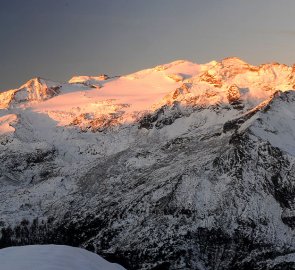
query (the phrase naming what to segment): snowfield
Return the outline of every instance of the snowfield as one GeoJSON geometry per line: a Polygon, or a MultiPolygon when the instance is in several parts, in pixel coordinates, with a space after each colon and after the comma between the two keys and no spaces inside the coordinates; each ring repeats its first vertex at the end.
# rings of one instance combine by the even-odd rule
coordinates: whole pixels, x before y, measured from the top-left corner
{"type": "Polygon", "coordinates": [[[34,245],[30,246],[12,247],[0,250],[0,256],[1,270],[21,270],[25,269],[34,270],[123,270],[126,269],[116,264],[113,264],[108,262],[99,256],[83,249],[59,245],[34,245]]]}

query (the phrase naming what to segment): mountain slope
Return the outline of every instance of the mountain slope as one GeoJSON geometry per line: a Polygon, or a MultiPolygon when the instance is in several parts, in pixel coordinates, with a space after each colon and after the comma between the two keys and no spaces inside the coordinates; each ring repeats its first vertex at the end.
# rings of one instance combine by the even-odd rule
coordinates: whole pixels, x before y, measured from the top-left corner
{"type": "Polygon", "coordinates": [[[1,106],[0,115],[0,163],[0,187],[0,224],[2,228],[0,247],[20,244],[53,243],[85,247],[121,264],[130,269],[289,269],[295,266],[294,217],[295,201],[294,157],[295,115],[294,68],[275,63],[258,66],[252,66],[237,58],[228,58],[221,61],[200,65],[185,61],[179,61],[119,77],[105,77],[77,76],[68,83],[54,84],[59,86],[59,91],[40,99],[31,98],[18,102],[13,95],[10,102],[6,101],[11,92],[0,93],[1,106]]]}

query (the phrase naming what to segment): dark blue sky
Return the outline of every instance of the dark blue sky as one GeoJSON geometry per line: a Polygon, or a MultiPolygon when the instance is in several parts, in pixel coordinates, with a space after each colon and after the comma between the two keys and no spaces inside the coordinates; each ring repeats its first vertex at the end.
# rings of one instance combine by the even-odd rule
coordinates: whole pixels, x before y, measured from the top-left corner
{"type": "Polygon", "coordinates": [[[275,61],[291,64],[295,61],[295,0],[145,0],[0,0],[0,90],[16,87],[33,77],[39,76],[63,82],[76,74],[92,75],[103,73],[114,75],[124,74],[178,59],[186,59],[201,63],[230,56],[237,56],[253,64],[275,61]]]}

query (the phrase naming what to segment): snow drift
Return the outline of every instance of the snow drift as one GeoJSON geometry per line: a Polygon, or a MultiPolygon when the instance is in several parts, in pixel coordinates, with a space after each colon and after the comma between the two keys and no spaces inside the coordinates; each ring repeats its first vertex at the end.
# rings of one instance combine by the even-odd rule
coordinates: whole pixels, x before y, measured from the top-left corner
{"type": "Polygon", "coordinates": [[[25,269],[36,270],[86,270],[124,270],[124,268],[116,264],[112,264],[95,254],[82,249],[67,246],[55,245],[35,245],[31,246],[13,247],[2,249],[0,251],[1,270],[21,270],[25,269]]]}

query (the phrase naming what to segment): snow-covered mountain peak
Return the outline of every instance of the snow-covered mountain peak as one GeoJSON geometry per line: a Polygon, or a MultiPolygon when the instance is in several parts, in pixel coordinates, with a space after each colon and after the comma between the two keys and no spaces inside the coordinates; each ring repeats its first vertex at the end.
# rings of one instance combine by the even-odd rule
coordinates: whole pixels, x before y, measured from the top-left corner
{"type": "Polygon", "coordinates": [[[19,88],[1,93],[0,126],[0,246],[36,243],[51,243],[81,246],[101,254],[112,261],[118,261],[128,269],[287,269],[295,264],[295,200],[295,115],[294,68],[274,63],[257,66],[249,65],[240,59],[231,58],[218,62],[214,61],[206,64],[197,64],[187,61],[178,61],[118,77],[76,76],[67,83],[54,83],[37,77],[19,88]]]}
{"type": "Polygon", "coordinates": [[[84,130],[102,130],[108,126],[126,124],[135,122],[147,113],[151,113],[159,109],[163,106],[174,106],[176,101],[184,108],[203,107],[222,104],[229,105],[234,109],[245,111],[254,107],[278,90],[292,90],[295,83],[294,68],[275,63],[262,65],[258,67],[253,66],[238,58],[230,57],[219,62],[213,61],[206,64],[197,64],[184,60],[180,60],[136,72],[125,76],[111,77],[106,75],[92,76],[75,76],[66,83],[60,84],[39,78],[35,78],[18,88],[0,94],[1,108],[6,109],[12,106],[16,108],[26,108],[44,114],[62,126],[78,126],[84,130]]]}
{"type": "Polygon", "coordinates": [[[249,66],[249,64],[243,60],[237,57],[226,57],[228,58],[224,58],[220,63],[225,67],[244,66],[249,66]]]}
{"type": "Polygon", "coordinates": [[[18,104],[26,102],[43,101],[51,98],[59,94],[60,88],[61,88],[61,84],[37,77],[30,80],[17,89],[11,90],[0,94],[0,108],[5,109],[9,108],[9,106],[18,104]]]}

